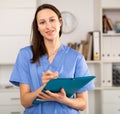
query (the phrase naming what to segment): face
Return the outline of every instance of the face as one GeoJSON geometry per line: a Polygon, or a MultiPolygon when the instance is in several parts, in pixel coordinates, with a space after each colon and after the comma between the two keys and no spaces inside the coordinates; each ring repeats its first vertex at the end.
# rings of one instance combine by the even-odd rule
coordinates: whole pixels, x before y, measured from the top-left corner
{"type": "Polygon", "coordinates": [[[61,19],[58,19],[58,17],[56,13],[50,9],[44,9],[40,11],[39,11],[37,15],[37,19],[38,29],[41,34],[44,38],[44,40],[54,40],[55,38],[59,38],[59,34],[60,28],[62,21],[61,23],[61,19]]]}

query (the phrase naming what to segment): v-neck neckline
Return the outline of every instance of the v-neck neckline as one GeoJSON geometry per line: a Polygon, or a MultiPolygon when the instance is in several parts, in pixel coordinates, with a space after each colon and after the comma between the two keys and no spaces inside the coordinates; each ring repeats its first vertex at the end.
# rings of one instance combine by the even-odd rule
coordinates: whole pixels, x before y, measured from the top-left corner
{"type": "Polygon", "coordinates": [[[58,50],[58,51],[53,60],[51,63],[49,62],[47,54],[44,56],[43,57],[42,59],[41,57],[41,66],[44,72],[48,70],[50,70],[54,72],[55,71],[59,71],[61,65],[64,60],[64,56],[63,58],[65,51],[63,43],[58,50]]]}
{"type": "Polygon", "coordinates": [[[47,59],[49,63],[49,65],[52,65],[56,59],[63,45],[61,43],[61,45],[58,50],[53,59],[52,62],[50,62],[48,56],[47,59]]]}

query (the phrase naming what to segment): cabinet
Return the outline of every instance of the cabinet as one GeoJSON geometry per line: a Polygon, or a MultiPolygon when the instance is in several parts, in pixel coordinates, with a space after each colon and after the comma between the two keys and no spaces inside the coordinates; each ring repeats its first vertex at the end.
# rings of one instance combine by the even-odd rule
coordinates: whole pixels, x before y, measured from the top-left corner
{"type": "Polygon", "coordinates": [[[102,112],[103,110],[102,114],[114,114],[112,113],[116,114],[120,114],[120,90],[104,90],[102,94],[103,96],[102,95],[103,99],[102,98],[103,102],[103,104],[102,105],[103,109],[102,112]]]}
{"type": "Polygon", "coordinates": [[[5,91],[6,90],[1,90],[0,93],[0,102],[1,100],[0,105],[0,113],[3,114],[23,114],[24,108],[21,106],[20,102],[20,98],[19,91],[13,90],[15,91],[11,90],[5,91]]]}
{"type": "Polygon", "coordinates": [[[101,32],[101,60],[103,64],[102,67],[103,71],[102,69],[102,86],[105,87],[115,87],[113,83],[113,68],[114,64],[116,64],[120,63],[120,44],[119,46],[120,38],[120,32],[117,32],[115,28],[115,23],[120,21],[120,1],[118,0],[102,0],[101,3],[101,23],[100,21],[101,28],[100,26],[101,32]],[[109,30],[105,31],[103,30],[105,25],[106,24],[103,24],[104,21],[103,16],[104,14],[107,18],[108,21],[110,18],[111,22],[109,24],[111,23],[113,26],[113,30],[109,30]]]}
{"type": "Polygon", "coordinates": [[[114,72],[115,65],[117,65],[116,73],[117,72],[119,72],[120,60],[120,43],[119,45],[120,39],[120,33],[116,31],[115,26],[114,26],[116,22],[120,21],[120,1],[118,0],[100,0],[100,10],[97,11],[100,11],[99,16],[100,19],[99,24],[99,29],[101,32],[100,44],[101,46],[100,51],[101,49],[101,59],[98,66],[100,66],[98,71],[99,71],[100,74],[97,74],[96,72],[97,80],[100,82],[95,85],[99,85],[99,88],[96,88],[95,91],[96,93],[93,95],[97,98],[94,105],[95,108],[97,104],[98,105],[98,107],[100,102],[100,107],[95,110],[92,111],[92,114],[105,114],[109,113],[110,114],[114,114],[112,113],[119,114],[120,112],[120,105],[119,99],[120,101],[120,94],[119,96],[120,90],[120,85],[119,83],[115,84],[116,82],[114,81],[119,80],[120,75],[118,73],[116,74],[112,73],[114,72]],[[103,15],[107,16],[108,19],[110,19],[113,25],[114,29],[112,30],[102,30],[104,29],[103,20],[103,15]],[[115,78],[114,75],[117,75],[115,78]]]}
{"type": "MultiPolygon", "coordinates": [[[[115,27],[115,23],[119,21],[120,21],[120,1],[118,0],[109,0],[111,1],[106,0],[102,0],[102,2],[101,16],[106,15],[107,17],[107,18],[111,19],[112,23],[114,28],[113,31],[108,31],[105,33],[102,32],[101,39],[101,61],[103,61],[103,67],[102,78],[103,80],[102,87],[104,87],[103,91],[102,92],[102,114],[107,114],[107,113],[111,114],[116,113],[114,114],[119,114],[120,112],[120,87],[119,89],[120,83],[116,86],[116,82],[114,80],[114,74],[113,75],[114,69],[114,65],[118,64],[119,67],[120,65],[120,43],[119,45],[120,39],[120,33],[116,31],[115,27]],[[109,4],[106,3],[110,2],[109,3],[109,4]],[[106,88],[108,89],[105,89],[106,88]]],[[[117,72],[119,72],[119,68],[117,71],[116,66],[115,69],[115,74],[116,78],[115,80],[118,81],[120,76],[117,72]]],[[[103,24],[101,23],[101,31],[103,31],[102,28],[103,28],[103,24]]],[[[100,21],[102,22],[104,20],[100,21]]]]}
{"type": "Polygon", "coordinates": [[[120,112],[120,94],[119,96],[120,90],[120,73],[119,75],[120,69],[120,32],[116,31],[115,26],[114,26],[116,22],[120,22],[120,1],[118,0],[94,0],[94,14],[95,12],[94,19],[94,30],[100,30],[101,35],[100,38],[100,44],[101,56],[99,61],[87,61],[88,66],[91,72],[91,74],[96,75],[95,83],[96,87],[94,91],[89,91],[89,114],[114,114],[112,113],[119,114],[120,112]],[[103,31],[103,15],[107,15],[106,16],[111,19],[114,29],[110,31],[104,32],[103,31]]]}

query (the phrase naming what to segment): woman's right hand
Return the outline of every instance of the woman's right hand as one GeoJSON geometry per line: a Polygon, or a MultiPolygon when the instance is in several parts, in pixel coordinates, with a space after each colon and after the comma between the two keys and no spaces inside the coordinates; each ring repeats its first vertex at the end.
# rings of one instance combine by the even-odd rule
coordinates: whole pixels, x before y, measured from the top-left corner
{"type": "Polygon", "coordinates": [[[58,77],[58,72],[52,72],[49,70],[45,72],[44,72],[41,79],[44,86],[48,81],[50,81],[48,80],[54,79],[58,77]]]}

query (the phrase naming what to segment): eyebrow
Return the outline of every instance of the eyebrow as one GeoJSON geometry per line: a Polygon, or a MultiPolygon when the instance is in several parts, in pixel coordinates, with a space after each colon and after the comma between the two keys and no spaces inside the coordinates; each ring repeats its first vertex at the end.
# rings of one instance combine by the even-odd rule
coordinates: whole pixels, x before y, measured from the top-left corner
{"type": "MultiPolygon", "coordinates": [[[[52,19],[50,18],[55,18],[55,16],[52,16],[48,18],[52,19]]],[[[46,19],[44,19],[39,19],[39,21],[42,21],[46,19]]]]}

